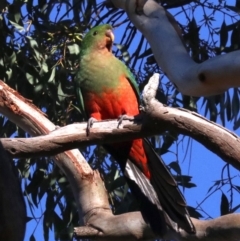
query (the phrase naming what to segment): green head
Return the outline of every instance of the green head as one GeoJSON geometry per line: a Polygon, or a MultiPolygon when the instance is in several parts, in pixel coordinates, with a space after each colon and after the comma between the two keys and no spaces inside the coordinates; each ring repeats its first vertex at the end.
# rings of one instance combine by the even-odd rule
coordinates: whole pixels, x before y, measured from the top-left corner
{"type": "Polygon", "coordinates": [[[114,34],[113,34],[111,25],[107,24],[103,24],[105,25],[100,25],[93,28],[87,33],[83,39],[82,43],[81,52],[83,55],[87,50],[87,53],[90,49],[91,51],[98,50],[107,49],[105,50],[111,51],[112,50],[112,46],[114,39],[114,34]]]}

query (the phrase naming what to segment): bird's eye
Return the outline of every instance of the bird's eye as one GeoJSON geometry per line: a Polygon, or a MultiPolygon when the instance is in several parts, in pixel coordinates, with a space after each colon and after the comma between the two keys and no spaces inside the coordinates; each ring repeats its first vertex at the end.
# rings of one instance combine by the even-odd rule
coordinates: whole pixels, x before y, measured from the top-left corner
{"type": "Polygon", "coordinates": [[[93,36],[96,36],[98,33],[99,32],[95,31],[93,32],[93,36]]]}

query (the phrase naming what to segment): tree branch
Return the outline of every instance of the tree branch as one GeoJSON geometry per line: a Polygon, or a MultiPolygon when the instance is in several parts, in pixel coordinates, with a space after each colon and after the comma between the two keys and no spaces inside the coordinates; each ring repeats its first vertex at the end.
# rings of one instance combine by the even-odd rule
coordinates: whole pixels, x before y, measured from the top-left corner
{"type": "MultiPolygon", "coordinates": [[[[78,237],[113,240],[122,239],[131,240],[142,239],[144,240],[156,238],[144,220],[139,212],[135,212],[116,216],[112,215],[111,211],[109,207],[108,198],[100,177],[98,173],[92,172],[87,163],[81,158],[77,159],[79,155],[76,150],[67,152],[55,156],[55,161],[65,173],[73,189],[74,195],[84,222],[87,227],[80,227],[75,229],[75,235],[78,237]]],[[[169,125],[173,128],[176,123],[186,132],[186,127],[185,120],[192,123],[190,127],[194,130],[195,126],[202,124],[207,125],[212,128],[215,126],[216,130],[225,133],[227,138],[233,138],[229,132],[223,128],[208,121],[196,114],[178,109],[176,114],[174,109],[162,106],[159,102],[160,111],[161,115],[158,114],[159,109],[155,106],[157,103],[153,98],[157,84],[158,76],[154,76],[150,84],[144,89],[147,94],[143,97],[148,101],[146,114],[141,125],[136,124],[132,125],[124,123],[122,130],[116,129],[116,123],[113,133],[111,128],[106,133],[106,137],[97,127],[103,124],[97,122],[91,130],[90,136],[86,137],[86,124],[80,124],[75,126],[80,126],[80,130],[85,139],[85,144],[90,141],[93,141],[93,137],[100,142],[100,138],[113,138],[114,134],[124,138],[132,133],[134,137],[139,135],[141,129],[148,134],[153,133],[155,128],[165,129],[165,122],[171,120],[169,125]],[[164,115],[162,128],[158,126],[158,118],[162,115],[164,115]],[[150,126],[148,120],[150,115],[154,115],[150,126]]],[[[35,134],[46,133],[51,129],[55,129],[55,126],[45,118],[39,110],[16,92],[11,89],[2,82],[0,82],[0,111],[23,127],[35,134]],[[39,129],[37,121],[41,121],[39,129]]],[[[192,219],[197,231],[196,235],[190,235],[181,230],[176,231],[171,230],[162,238],[174,240],[200,240],[204,241],[211,240],[229,240],[227,241],[235,240],[240,234],[240,215],[234,214],[230,214],[213,220],[203,221],[192,219]],[[219,233],[224,233],[224,235],[218,236],[219,233]]],[[[54,140],[53,144],[63,146],[66,140],[74,141],[66,132],[67,126],[53,131],[49,134],[41,137],[31,138],[25,140],[21,139],[22,143],[27,140],[32,140],[28,145],[28,150],[32,145],[33,141],[39,140],[47,138],[54,140]],[[62,133],[62,137],[56,139],[57,134],[62,133]]],[[[74,133],[78,133],[78,129],[74,128],[74,133]]],[[[16,143],[15,139],[9,142],[16,143]]],[[[200,136],[205,135],[200,132],[200,136]]],[[[41,146],[41,150],[45,146],[41,146]]],[[[4,143],[4,138],[1,142],[4,143]]],[[[75,141],[74,145],[78,144],[75,141]]]]}
{"type": "Polygon", "coordinates": [[[173,23],[168,16],[168,12],[156,2],[153,0],[111,0],[114,5],[118,8],[124,9],[135,26],[141,31],[148,41],[151,47],[157,62],[169,79],[171,81],[177,86],[179,91],[184,95],[199,96],[204,96],[218,94],[232,87],[236,87],[240,86],[240,70],[239,66],[240,58],[240,51],[236,51],[215,57],[200,64],[195,63],[190,57],[178,33],[177,33],[173,23]]]}
{"type": "Polygon", "coordinates": [[[6,151],[13,157],[48,156],[54,155],[60,152],[75,148],[82,146],[86,146],[94,144],[99,144],[125,141],[131,139],[156,135],[160,134],[164,131],[174,130],[179,133],[191,137],[219,156],[225,161],[233,166],[240,171],[240,150],[239,146],[240,138],[234,133],[194,112],[189,111],[182,108],[173,108],[164,106],[155,99],[156,90],[158,85],[159,76],[155,74],[146,86],[143,95],[146,105],[146,113],[136,117],[134,122],[124,120],[119,128],[117,128],[118,124],[117,120],[111,120],[94,123],[89,136],[86,135],[86,123],[76,124],[72,124],[55,130],[47,135],[33,138],[7,138],[1,139],[2,144],[6,151]]]}
{"type": "MultiPolygon", "coordinates": [[[[25,131],[34,136],[43,134],[47,134],[51,131],[55,130],[56,126],[46,118],[44,113],[42,112],[34,105],[28,100],[23,97],[16,91],[12,89],[2,81],[0,81],[0,112],[10,120],[20,127],[25,131]]],[[[54,157],[55,162],[61,169],[67,177],[71,185],[76,202],[78,206],[79,216],[79,220],[81,221],[83,217],[81,210],[81,198],[79,195],[79,190],[81,187],[81,180],[84,179],[92,180],[93,174],[92,170],[79,151],[75,149],[76,150],[67,151],[63,153],[59,154],[54,157]]],[[[28,149],[31,145],[29,143],[28,149]]]]}

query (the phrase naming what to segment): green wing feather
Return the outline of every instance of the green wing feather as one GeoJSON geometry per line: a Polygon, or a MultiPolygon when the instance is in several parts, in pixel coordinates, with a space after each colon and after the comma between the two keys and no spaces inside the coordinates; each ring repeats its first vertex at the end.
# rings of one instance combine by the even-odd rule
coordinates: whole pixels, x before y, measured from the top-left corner
{"type": "Polygon", "coordinates": [[[86,120],[87,118],[86,113],[84,105],[84,102],[81,89],[80,86],[76,86],[76,91],[78,106],[81,113],[84,117],[86,120]]]}
{"type": "Polygon", "coordinates": [[[96,54],[103,50],[99,49],[99,45],[106,43],[102,40],[105,38],[106,31],[112,29],[111,25],[106,24],[104,25],[100,25],[91,29],[85,36],[82,42],[80,54],[80,67],[75,79],[76,84],[77,96],[79,103],[79,107],[81,112],[85,113],[84,102],[82,94],[81,87],[87,88],[93,90],[97,92],[100,91],[99,87],[105,85],[113,85],[118,83],[118,76],[124,74],[130,83],[136,94],[139,104],[140,102],[140,94],[137,83],[134,76],[124,63],[118,59],[112,54],[104,57],[104,50],[101,57],[102,63],[99,64],[99,56],[96,60],[96,54]],[[113,71],[115,72],[109,75],[109,71],[113,71]],[[104,84],[103,82],[104,78],[106,80],[104,84]]]}
{"type": "Polygon", "coordinates": [[[125,66],[127,79],[128,79],[131,85],[135,92],[138,99],[139,105],[140,103],[140,93],[136,80],[134,76],[124,63],[121,63],[125,66]]]}

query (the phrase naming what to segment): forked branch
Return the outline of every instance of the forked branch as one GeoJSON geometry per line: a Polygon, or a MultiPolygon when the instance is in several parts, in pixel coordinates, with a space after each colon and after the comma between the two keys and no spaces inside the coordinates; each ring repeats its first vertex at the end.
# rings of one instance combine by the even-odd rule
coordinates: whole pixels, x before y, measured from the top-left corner
{"type": "MultiPolygon", "coordinates": [[[[68,132],[68,127],[59,128],[55,130],[55,126],[31,103],[16,92],[8,87],[5,83],[0,82],[0,112],[24,129],[26,131],[34,135],[47,134],[50,130],[54,130],[50,134],[32,139],[1,139],[2,143],[13,156],[29,156],[34,155],[33,151],[27,152],[31,148],[36,151],[39,156],[41,152],[45,155],[49,152],[56,153],[66,150],[65,145],[69,148],[77,147],[77,145],[107,142],[109,138],[113,141],[117,137],[123,140],[141,136],[154,134],[154,130],[162,131],[168,128],[174,128],[179,131],[189,135],[195,135],[189,133],[196,133],[203,138],[204,142],[212,145],[216,147],[215,141],[227,141],[231,146],[231,140],[237,148],[238,137],[224,128],[209,121],[195,113],[180,109],[176,109],[165,107],[154,99],[155,93],[158,83],[159,77],[155,75],[151,80],[149,85],[145,87],[146,114],[141,123],[138,122],[134,124],[123,122],[123,129],[117,129],[114,121],[111,122],[115,127],[109,128],[109,121],[102,132],[103,123],[96,123],[91,131],[90,136],[86,137],[86,124],[80,124],[74,125],[74,133],[68,132]],[[220,140],[213,135],[218,132],[226,136],[220,140]],[[44,143],[51,144],[46,152],[44,143]],[[208,128],[215,128],[214,131],[208,132],[208,128]],[[40,145],[40,150],[36,147],[40,145]],[[69,142],[73,144],[66,144],[69,142]]],[[[100,177],[97,173],[93,172],[77,150],[73,150],[55,156],[55,162],[65,173],[72,187],[79,210],[79,215],[83,220],[86,226],[75,229],[75,235],[79,238],[88,238],[114,240],[120,239],[133,240],[140,239],[144,240],[157,238],[151,231],[149,227],[142,218],[141,213],[137,212],[114,216],[109,207],[108,198],[100,177]]],[[[201,240],[205,241],[224,240],[235,240],[240,234],[240,214],[229,214],[213,220],[202,221],[193,219],[197,231],[195,235],[190,235],[181,230],[177,232],[171,230],[162,238],[176,240],[201,240]]],[[[239,162],[236,157],[231,159],[229,154],[229,159],[235,167],[239,168],[239,162]]],[[[220,148],[215,150],[220,156],[224,156],[224,145],[220,145],[220,148]]]]}

